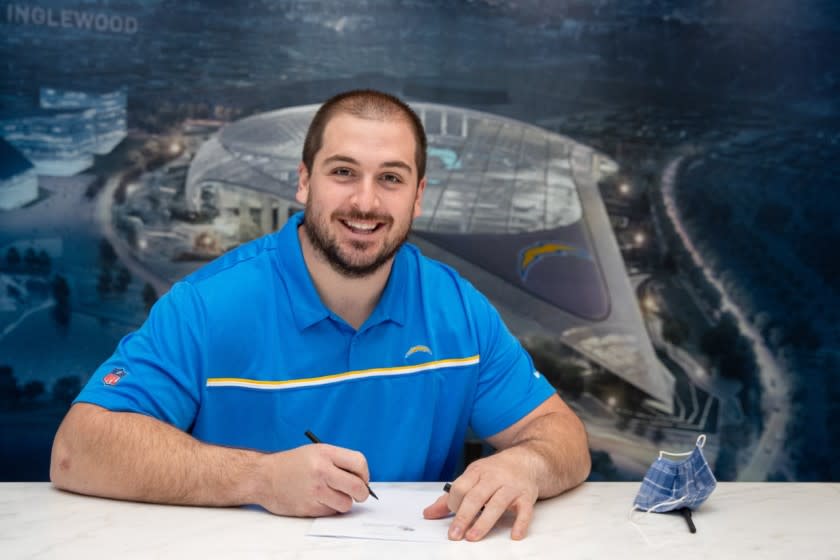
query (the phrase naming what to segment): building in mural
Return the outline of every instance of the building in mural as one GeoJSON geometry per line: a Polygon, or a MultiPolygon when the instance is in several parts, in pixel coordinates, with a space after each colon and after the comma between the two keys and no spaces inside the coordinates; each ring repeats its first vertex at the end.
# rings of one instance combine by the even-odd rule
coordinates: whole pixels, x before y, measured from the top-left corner
{"type": "Polygon", "coordinates": [[[20,151],[0,137],[0,210],[8,210],[18,208],[36,199],[38,195],[38,184],[33,165],[20,151]]]}
{"type": "Polygon", "coordinates": [[[93,111],[87,113],[93,124],[93,132],[94,138],[93,153],[99,155],[107,154],[115,148],[127,135],[127,97],[125,91],[120,90],[98,94],[76,91],[59,90],[50,88],[40,88],[40,104],[42,108],[54,110],[70,110],[85,109],[93,111]]]}
{"type": "Polygon", "coordinates": [[[120,91],[100,94],[57,90],[45,88],[40,90],[40,106],[25,114],[10,115],[0,119],[0,136],[20,150],[34,166],[37,173],[42,175],[71,176],[88,169],[93,163],[93,156],[109,153],[126,135],[126,94],[120,91]]]}

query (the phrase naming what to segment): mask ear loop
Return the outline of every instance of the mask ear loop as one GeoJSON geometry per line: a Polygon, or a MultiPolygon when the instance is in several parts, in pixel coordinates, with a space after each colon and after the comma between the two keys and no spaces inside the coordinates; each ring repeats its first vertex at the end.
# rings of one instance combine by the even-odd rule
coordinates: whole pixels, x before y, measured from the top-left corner
{"type": "MultiPolygon", "coordinates": [[[[683,452],[679,452],[679,453],[660,450],[659,455],[659,459],[663,459],[663,455],[675,456],[678,457],[682,457],[691,455],[694,451],[683,452]]],[[[696,446],[702,449],[704,447],[706,439],[706,434],[701,434],[696,441],[696,446]]]]}
{"type": "Polygon", "coordinates": [[[635,511],[640,511],[646,514],[655,513],[657,508],[680,504],[681,503],[686,500],[686,495],[677,499],[668,500],[655,504],[649,508],[645,509],[641,508],[635,504],[631,508],[629,516],[631,517],[635,511]]]}
{"type": "Polygon", "coordinates": [[[628,514],[628,520],[634,528],[642,537],[648,546],[654,548],[660,548],[667,545],[660,543],[656,545],[652,543],[643,529],[634,519],[634,513],[637,511],[641,511],[646,515],[654,512],[653,510],[656,508],[677,504],[685,500],[686,496],[676,500],[669,500],[655,505],[645,510],[634,504],[631,508],[628,514]]]}

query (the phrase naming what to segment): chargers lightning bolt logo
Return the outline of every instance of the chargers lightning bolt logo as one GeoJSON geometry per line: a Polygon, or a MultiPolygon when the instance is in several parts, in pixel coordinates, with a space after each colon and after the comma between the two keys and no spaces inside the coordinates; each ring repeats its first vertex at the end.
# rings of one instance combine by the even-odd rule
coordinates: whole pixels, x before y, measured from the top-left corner
{"type": "Polygon", "coordinates": [[[415,345],[408,350],[403,358],[407,358],[412,355],[419,352],[426,353],[432,356],[432,351],[428,346],[424,345],[415,345]]]}
{"type": "Polygon", "coordinates": [[[526,280],[529,272],[533,266],[545,258],[554,256],[569,257],[575,257],[587,260],[593,260],[591,256],[586,250],[567,243],[552,241],[541,241],[524,248],[519,253],[519,274],[523,282],[526,280]]]}

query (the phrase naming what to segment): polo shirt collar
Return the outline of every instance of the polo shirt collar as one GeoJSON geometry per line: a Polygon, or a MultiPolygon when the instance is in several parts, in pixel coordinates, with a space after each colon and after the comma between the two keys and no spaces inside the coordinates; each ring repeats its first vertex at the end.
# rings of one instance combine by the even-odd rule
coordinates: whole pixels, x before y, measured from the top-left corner
{"type": "Polygon", "coordinates": [[[360,329],[365,329],[389,320],[403,326],[406,321],[409,294],[411,289],[409,285],[410,276],[410,257],[403,245],[395,256],[389,278],[377,305],[360,329]]]}
{"type": "MultiPolygon", "coordinates": [[[[303,330],[333,315],[320,298],[304,260],[298,232],[303,220],[303,211],[292,215],[279,233],[281,245],[286,248],[283,263],[289,295],[293,300],[290,307],[298,330],[303,330]]],[[[410,278],[410,258],[405,247],[401,247],[395,257],[391,272],[379,302],[360,330],[363,330],[389,320],[401,325],[405,325],[408,305],[405,292],[410,278]]]]}
{"type": "Polygon", "coordinates": [[[279,233],[281,246],[283,251],[281,267],[287,286],[288,294],[291,300],[290,306],[293,317],[298,330],[302,330],[330,316],[330,311],[323,303],[315,287],[305,263],[298,233],[298,229],[303,220],[303,212],[299,212],[290,217],[279,233]]]}

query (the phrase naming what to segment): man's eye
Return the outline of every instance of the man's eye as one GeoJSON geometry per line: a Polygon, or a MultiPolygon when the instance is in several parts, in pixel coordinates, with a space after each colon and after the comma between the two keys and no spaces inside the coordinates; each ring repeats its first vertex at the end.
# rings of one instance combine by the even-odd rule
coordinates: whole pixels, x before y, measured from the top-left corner
{"type": "Polygon", "coordinates": [[[393,183],[401,183],[402,179],[397,175],[393,174],[386,174],[382,177],[386,182],[393,183]]]}
{"type": "Polygon", "coordinates": [[[341,176],[350,176],[352,175],[352,171],[350,169],[346,168],[338,168],[333,171],[333,174],[341,176]]]}

